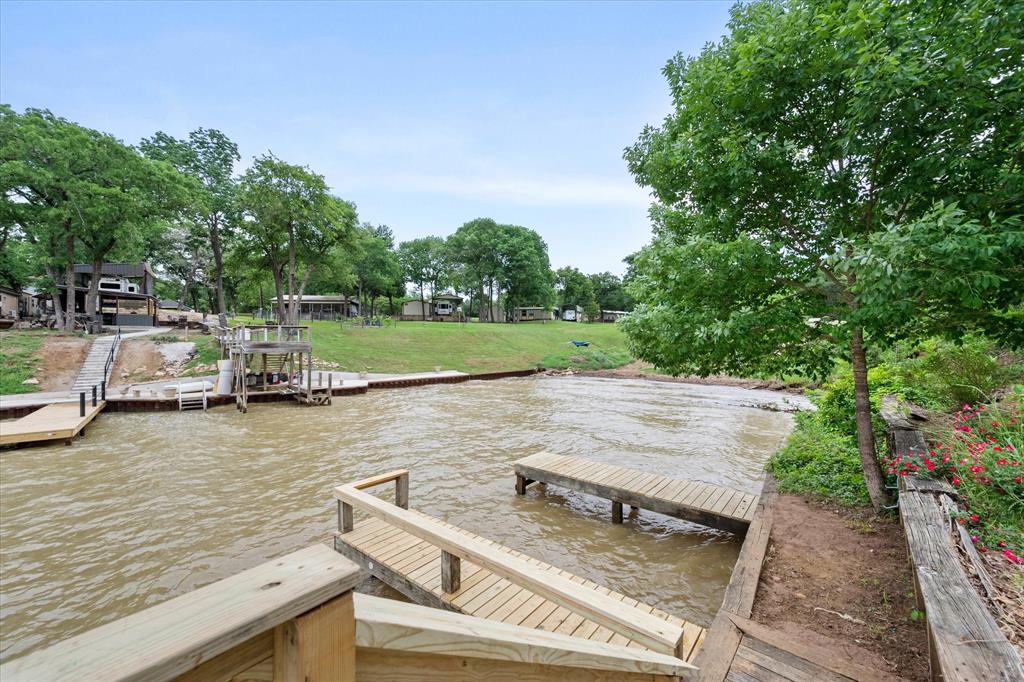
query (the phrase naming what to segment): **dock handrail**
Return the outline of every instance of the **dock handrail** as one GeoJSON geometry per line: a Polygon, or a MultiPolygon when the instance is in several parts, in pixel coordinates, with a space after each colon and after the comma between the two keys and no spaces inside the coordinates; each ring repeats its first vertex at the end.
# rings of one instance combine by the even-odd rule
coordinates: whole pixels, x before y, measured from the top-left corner
{"type": "Polygon", "coordinates": [[[454,584],[458,584],[458,560],[465,559],[589,619],[654,651],[684,659],[683,652],[692,647],[682,627],[640,610],[606,595],[584,587],[568,578],[543,570],[526,560],[502,551],[494,546],[465,535],[430,517],[383,501],[356,486],[368,487],[391,480],[408,480],[408,470],[398,470],[384,475],[336,487],[333,494],[341,503],[339,511],[340,532],[351,530],[352,508],[357,508],[436,546],[442,551],[442,572],[444,576],[446,554],[457,558],[449,570],[455,571],[454,584]]]}

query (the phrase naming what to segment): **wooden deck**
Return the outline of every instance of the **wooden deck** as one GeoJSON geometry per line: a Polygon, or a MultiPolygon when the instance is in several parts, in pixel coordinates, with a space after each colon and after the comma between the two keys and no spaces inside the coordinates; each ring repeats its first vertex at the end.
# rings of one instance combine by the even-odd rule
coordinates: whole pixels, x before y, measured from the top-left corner
{"type": "Polygon", "coordinates": [[[4,445],[55,440],[64,440],[67,444],[87,426],[106,405],[105,401],[98,401],[95,406],[87,402],[84,417],[80,415],[80,406],[78,402],[70,402],[54,403],[41,408],[15,421],[0,423],[0,445],[4,445]]]}
{"type": "Polygon", "coordinates": [[[517,493],[524,494],[528,485],[534,482],[552,484],[612,501],[612,522],[621,523],[623,504],[652,511],[738,534],[745,534],[755,514],[758,496],[707,483],[677,479],[633,469],[595,462],[581,458],[542,452],[519,460],[514,463],[517,493]]]}
{"type": "MultiPolygon", "coordinates": [[[[450,594],[442,591],[442,555],[438,547],[379,519],[369,518],[355,523],[352,532],[336,534],[335,545],[337,550],[368,570],[373,575],[416,602],[504,623],[571,635],[598,642],[645,648],[639,644],[469,561],[461,561],[461,588],[450,594]]],[[[511,556],[527,560],[539,569],[564,578],[683,628],[691,644],[683,659],[688,662],[695,656],[703,641],[705,629],[562,570],[448,524],[442,525],[469,538],[481,541],[511,556]]],[[[435,523],[444,523],[412,510],[435,523]]]]}

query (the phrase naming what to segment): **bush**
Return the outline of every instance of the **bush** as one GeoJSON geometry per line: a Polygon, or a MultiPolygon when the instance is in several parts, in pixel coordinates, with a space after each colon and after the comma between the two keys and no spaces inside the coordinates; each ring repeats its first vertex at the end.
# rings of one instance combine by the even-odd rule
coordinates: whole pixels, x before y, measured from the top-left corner
{"type": "Polygon", "coordinates": [[[785,445],[769,460],[769,469],[777,480],[781,492],[810,493],[818,494],[845,506],[861,506],[870,502],[864,480],[855,438],[829,427],[818,413],[803,412],[796,415],[796,424],[785,445]]]}
{"type": "Polygon", "coordinates": [[[1002,387],[1020,375],[1020,366],[1002,366],[996,357],[998,350],[992,343],[982,337],[965,337],[960,345],[941,340],[930,340],[922,343],[916,356],[900,364],[898,370],[905,384],[913,385],[941,409],[949,409],[992,399],[994,391],[1002,387]]]}
{"type": "Polygon", "coordinates": [[[542,367],[554,369],[566,369],[570,368],[577,369],[592,370],[616,368],[629,363],[632,359],[628,353],[617,351],[603,350],[591,347],[583,347],[566,352],[546,356],[540,363],[542,367]]]}
{"type": "Polygon", "coordinates": [[[1021,453],[1024,442],[1024,411],[1021,406],[1024,396],[1024,388],[1017,386],[1015,398],[1002,404],[981,405],[975,408],[968,405],[956,413],[952,430],[926,454],[897,453],[887,461],[887,472],[893,477],[910,475],[947,480],[956,488],[966,509],[957,521],[968,526],[980,552],[998,551],[1013,563],[1024,564],[1024,464],[1021,453]]]}

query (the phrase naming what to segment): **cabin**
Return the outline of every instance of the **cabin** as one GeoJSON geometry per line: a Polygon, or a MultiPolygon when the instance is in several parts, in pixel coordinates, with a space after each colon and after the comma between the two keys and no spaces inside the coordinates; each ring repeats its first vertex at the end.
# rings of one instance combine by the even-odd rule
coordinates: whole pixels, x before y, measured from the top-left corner
{"type": "MultiPolygon", "coordinates": [[[[98,291],[99,300],[97,308],[102,326],[133,326],[150,327],[157,326],[157,300],[154,294],[156,278],[148,263],[103,263],[99,274],[98,291]]],[[[87,295],[94,276],[92,264],[75,264],[73,286],[70,296],[66,284],[58,284],[65,312],[73,311],[76,316],[84,316],[88,313],[87,295]]]]}
{"type": "Polygon", "coordinates": [[[626,311],[604,310],[600,310],[600,322],[609,322],[613,323],[628,314],[626,311]]]}
{"type": "Polygon", "coordinates": [[[440,294],[431,297],[429,301],[421,301],[417,299],[406,301],[402,304],[400,319],[407,321],[460,321],[462,317],[462,309],[463,297],[452,294],[440,294]]]}
{"type": "Polygon", "coordinates": [[[16,290],[5,287],[0,287],[0,318],[5,319],[20,319],[20,294],[16,290]]]}
{"type": "Polygon", "coordinates": [[[584,317],[584,309],[578,305],[563,305],[560,311],[560,318],[564,321],[569,321],[582,322],[584,317]]]}
{"type": "Polygon", "coordinates": [[[554,310],[546,306],[518,306],[513,309],[513,322],[530,321],[547,321],[556,319],[554,310]]]}
{"type": "MultiPolygon", "coordinates": [[[[345,296],[338,294],[330,294],[328,295],[304,295],[298,303],[299,311],[298,320],[336,320],[355,317],[359,316],[360,307],[358,298],[351,296],[345,296]]],[[[289,304],[288,295],[284,295],[283,300],[283,309],[288,316],[289,304]]],[[[274,298],[275,305],[280,299],[274,298]]]]}

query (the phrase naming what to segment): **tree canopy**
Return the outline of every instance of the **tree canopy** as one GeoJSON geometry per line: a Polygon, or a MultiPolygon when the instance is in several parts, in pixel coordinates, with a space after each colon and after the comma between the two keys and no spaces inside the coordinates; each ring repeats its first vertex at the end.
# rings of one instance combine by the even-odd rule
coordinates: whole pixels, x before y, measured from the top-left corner
{"type": "Polygon", "coordinates": [[[663,69],[673,98],[673,112],[659,128],[647,127],[625,157],[638,182],[653,189],[659,202],[652,209],[654,240],[635,259],[629,292],[639,304],[623,324],[636,354],[671,372],[751,374],[797,372],[820,376],[832,368],[836,352],[851,359],[857,391],[858,443],[872,501],[878,506],[884,497],[870,426],[865,345],[919,332],[926,325],[950,330],[982,326],[1008,331],[1021,306],[1022,236],[1017,216],[1021,212],[1024,74],[1022,3],[1009,0],[970,0],[960,3],[894,3],[878,0],[846,5],[820,0],[740,3],[733,8],[728,35],[695,58],[675,57],[663,69]],[[928,281],[946,277],[947,286],[933,287],[928,281]]]}

